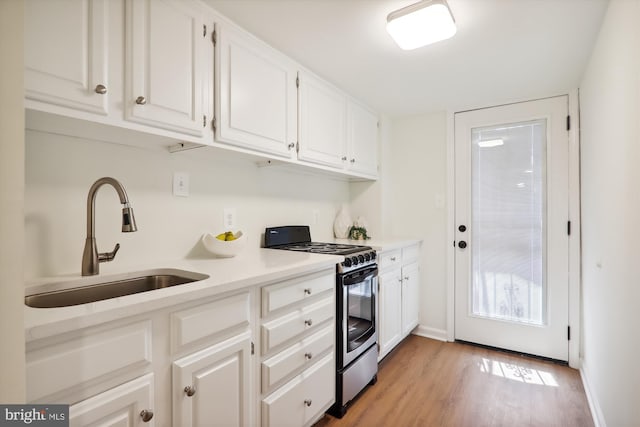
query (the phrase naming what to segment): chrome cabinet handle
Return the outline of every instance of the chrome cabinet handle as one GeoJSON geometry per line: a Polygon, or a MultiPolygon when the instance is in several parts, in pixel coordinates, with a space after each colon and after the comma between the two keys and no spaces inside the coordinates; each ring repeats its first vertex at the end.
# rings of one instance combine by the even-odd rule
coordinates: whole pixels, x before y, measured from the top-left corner
{"type": "Polygon", "coordinates": [[[107,93],[107,89],[106,86],[102,85],[103,84],[98,84],[95,88],[95,92],[99,94],[105,94],[107,93]]]}
{"type": "Polygon", "coordinates": [[[403,279],[407,281],[409,280],[409,276],[404,276],[404,278],[403,279]]]}
{"type": "Polygon", "coordinates": [[[145,105],[146,103],[147,102],[145,97],[144,96],[140,96],[136,98],[135,102],[139,105],[145,105]]]}
{"type": "Polygon", "coordinates": [[[306,399],[305,401],[304,399],[304,404],[308,407],[310,407],[312,403],[312,400],[310,399],[306,399]]]}
{"type": "Polygon", "coordinates": [[[345,157],[344,155],[341,159],[342,161],[346,161],[347,159],[346,155],[345,157]]]}
{"type": "Polygon", "coordinates": [[[192,397],[196,392],[196,391],[195,387],[190,386],[186,386],[184,389],[184,391],[188,397],[192,397]]]}
{"type": "Polygon", "coordinates": [[[311,295],[312,291],[312,289],[310,288],[305,288],[304,291],[305,294],[310,295],[311,295]]]}
{"type": "Polygon", "coordinates": [[[312,323],[312,319],[308,319],[304,321],[305,325],[310,326],[312,326],[313,322],[312,323]]]}
{"type": "Polygon", "coordinates": [[[289,150],[291,150],[295,147],[295,143],[289,143],[291,144],[287,144],[289,145],[287,146],[289,150]]]}
{"type": "Polygon", "coordinates": [[[305,355],[304,355],[307,360],[311,360],[313,356],[312,353],[305,353],[305,355]]]}
{"type": "Polygon", "coordinates": [[[143,422],[148,422],[152,419],[154,415],[153,411],[144,409],[140,413],[140,417],[141,417],[143,422]]]}
{"type": "Polygon", "coordinates": [[[355,161],[355,158],[352,158],[350,161],[352,164],[355,163],[356,159],[355,161]]]}
{"type": "Polygon", "coordinates": [[[396,261],[396,257],[391,257],[390,260],[392,261],[396,261]]]}

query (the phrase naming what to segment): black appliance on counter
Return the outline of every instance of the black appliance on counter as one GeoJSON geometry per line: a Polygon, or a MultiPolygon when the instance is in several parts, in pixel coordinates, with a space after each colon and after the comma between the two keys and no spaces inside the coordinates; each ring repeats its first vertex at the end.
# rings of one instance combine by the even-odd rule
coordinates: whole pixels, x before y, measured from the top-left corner
{"type": "Polygon", "coordinates": [[[284,226],[265,229],[264,247],[269,248],[326,254],[345,255],[344,260],[336,266],[336,402],[327,412],[341,419],[350,401],[354,398],[369,384],[374,384],[377,380],[378,356],[376,320],[376,299],[378,275],[376,252],[371,247],[345,244],[311,242],[309,226],[284,226]]]}

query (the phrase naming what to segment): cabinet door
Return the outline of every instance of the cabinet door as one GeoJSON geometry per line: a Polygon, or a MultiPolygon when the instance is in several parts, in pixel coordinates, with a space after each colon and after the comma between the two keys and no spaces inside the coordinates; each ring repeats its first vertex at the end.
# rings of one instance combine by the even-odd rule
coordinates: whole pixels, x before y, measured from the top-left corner
{"type": "Polygon", "coordinates": [[[25,64],[25,98],[98,114],[107,114],[109,87],[107,76],[107,9],[106,0],[66,0],[62,1],[40,0],[26,0],[25,4],[24,58],[25,64]]]}
{"type": "Polygon", "coordinates": [[[153,391],[154,385],[153,374],[149,374],[97,395],[69,407],[69,425],[73,427],[90,426],[113,427],[136,426],[153,426],[155,422],[153,403],[153,391]],[[148,418],[144,421],[143,416],[148,418]]]}
{"type": "Polygon", "coordinates": [[[348,106],[348,145],[349,149],[348,160],[348,170],[374,176],[378,175],[378,119],[376,115],[365,107],[350,99],[348,106]]]}
{"type": "Polygon", "coordinates": [[[420,297],[419,274],[419,270],[418,263],[413,263],[408,265],[403,266],[402,271],[402,337],[406,336],[419,324],[419,305],[420,297]]]}
{"type": "Polygon", "coordinates": [[[402,290],[401,269],[398,268],[379,275],[379,329],[380,359],[384,357],[401,339],[402,325],[402,290]]]}
{"type": "Polygon", "coordinates": [[[126,13],[127,25],[126,67],[125,78],[126,85],[124,105],[126,119],[151,126],[197,136],[202,136],[204,128],[203,101],[203,66],[202,61],[205,45],[213,50],[213,44],[205,43],[206,33],[210,36],[211,28],[206,31],[202,13],[193,2],[184,0],[128,0],[126,13]]]}
{"type": "Polygon", "coordinates": [[[347,161],[346,150],[347,133],[346,126],[346,117],[347,99],[345,95],[325,82],[307,73],[299,72],[299,149],[298,158],[305,161],[343,169],[347,161]]]}
{"type": "Polygon", "coordinates": [[[295,154],[295,148],[297,124],[296,109],[296,70],[292,62],[282,55],[248,34],[229,25],[218,25],[217,30],[219,49],[218,54],[217,69],[219,77],[217,131],[217,139],[224,142],[288,158],[295,154]]]}
{"type": "Polygon", "coordinates": [[[173,412],[173,425],[181,427],[218,425],[229,426],[251,426],[250,412],[250,364],[251,344],[250,331],[238,336],[193,354],[174,362],[172,368],[173,382],[172,386],[173,412]]]}

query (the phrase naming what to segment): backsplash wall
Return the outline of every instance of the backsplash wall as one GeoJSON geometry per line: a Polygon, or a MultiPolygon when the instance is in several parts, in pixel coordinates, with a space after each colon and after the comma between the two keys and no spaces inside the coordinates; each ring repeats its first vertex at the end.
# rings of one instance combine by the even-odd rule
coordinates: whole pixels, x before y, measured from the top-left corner
{"type": "Polygon", "coordinates": [[[98,191],[96,203],[96,235],[99,252],[111,251],[118,241],[122,246],[114,262],[101,264],[101,273],[108,273],[111,265],[135,267],[142,264],[157,263],[189,257],[210,257],[199,241],[203,232],[223,232],[223,208],[236,208],[237,227],[248,235],[247,246],[260,247],[265,226],[310,224],[313,240],[331,240],[333,219],[340,205],[349,201],[349,182],[273,166],[260,167],[253,161],[237,154],[206,148],[201,148],[172,154],[164,149],[143,149],[36,131],[26,130],[25,244],[25,276],[27,280],[37,277],[79,273],[86,230],[86,201],[89,188],[99,177],[110,176],[120,181],[126,189],[137,220],[138,233],[120,233],[121,207],[116,192],[109,186],[104,186],[98,191]],[[172,195],[173,172],[189,173],[190,197],[176,197],[172,195]]]}

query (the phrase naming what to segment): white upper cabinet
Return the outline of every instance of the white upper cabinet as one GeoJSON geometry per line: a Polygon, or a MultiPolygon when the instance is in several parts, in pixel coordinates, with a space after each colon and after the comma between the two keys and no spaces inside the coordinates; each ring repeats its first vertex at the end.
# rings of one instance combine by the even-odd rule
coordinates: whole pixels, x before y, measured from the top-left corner
{"type": "Polygon", "coordinates": [[[368,175],[377,176],[378,172],[378,118],[375,113],[353,100],[349,100],[348,107],[348,161],[347,168],[351,171],[368,175]]]}
{"type": "Polygon", "coordinates": [[[94,113],[106,115],[108,110],[109,83],[107,69],[108,16],[106,0],[68,0],[62,1],[40,0],[27,0],[25,4],[25,75],[26,98],[58,106],[94,113]]]}
{"type": "Polygon", "coordinates": [[[291,159],[295,154],[297,124],[296,109],[296,68],[294,63],[284,56],[245,32],[230,25],[222,24],[216,27],[218,54],[216,68],[218,80],[216,126],[216,139],[223,142],[291,159]]]}
{"type": "Polygon", "coordinates": [[[347,99],[346,95],[327,83],[306,72],[299,72],[299,115],[299,151],[298,156],[299,160],[342,169],[346,163],[347,159],[346,155],[347,133],[346,121],[347,115],[347,99]]]}
{"type": "Polygon", "coordinates": [[[126,19],[125,97],[124,102],[125,118],[131,121],[196,136],[202,135],[206,125],[206,119],[203,113],[203,89],[205,48],[212,48],[212,44],[207,44],[207,35],[212,29],[206,30],[203,11],[194,2],[182,0],[127,0],[125,13],[126,19]]]}

